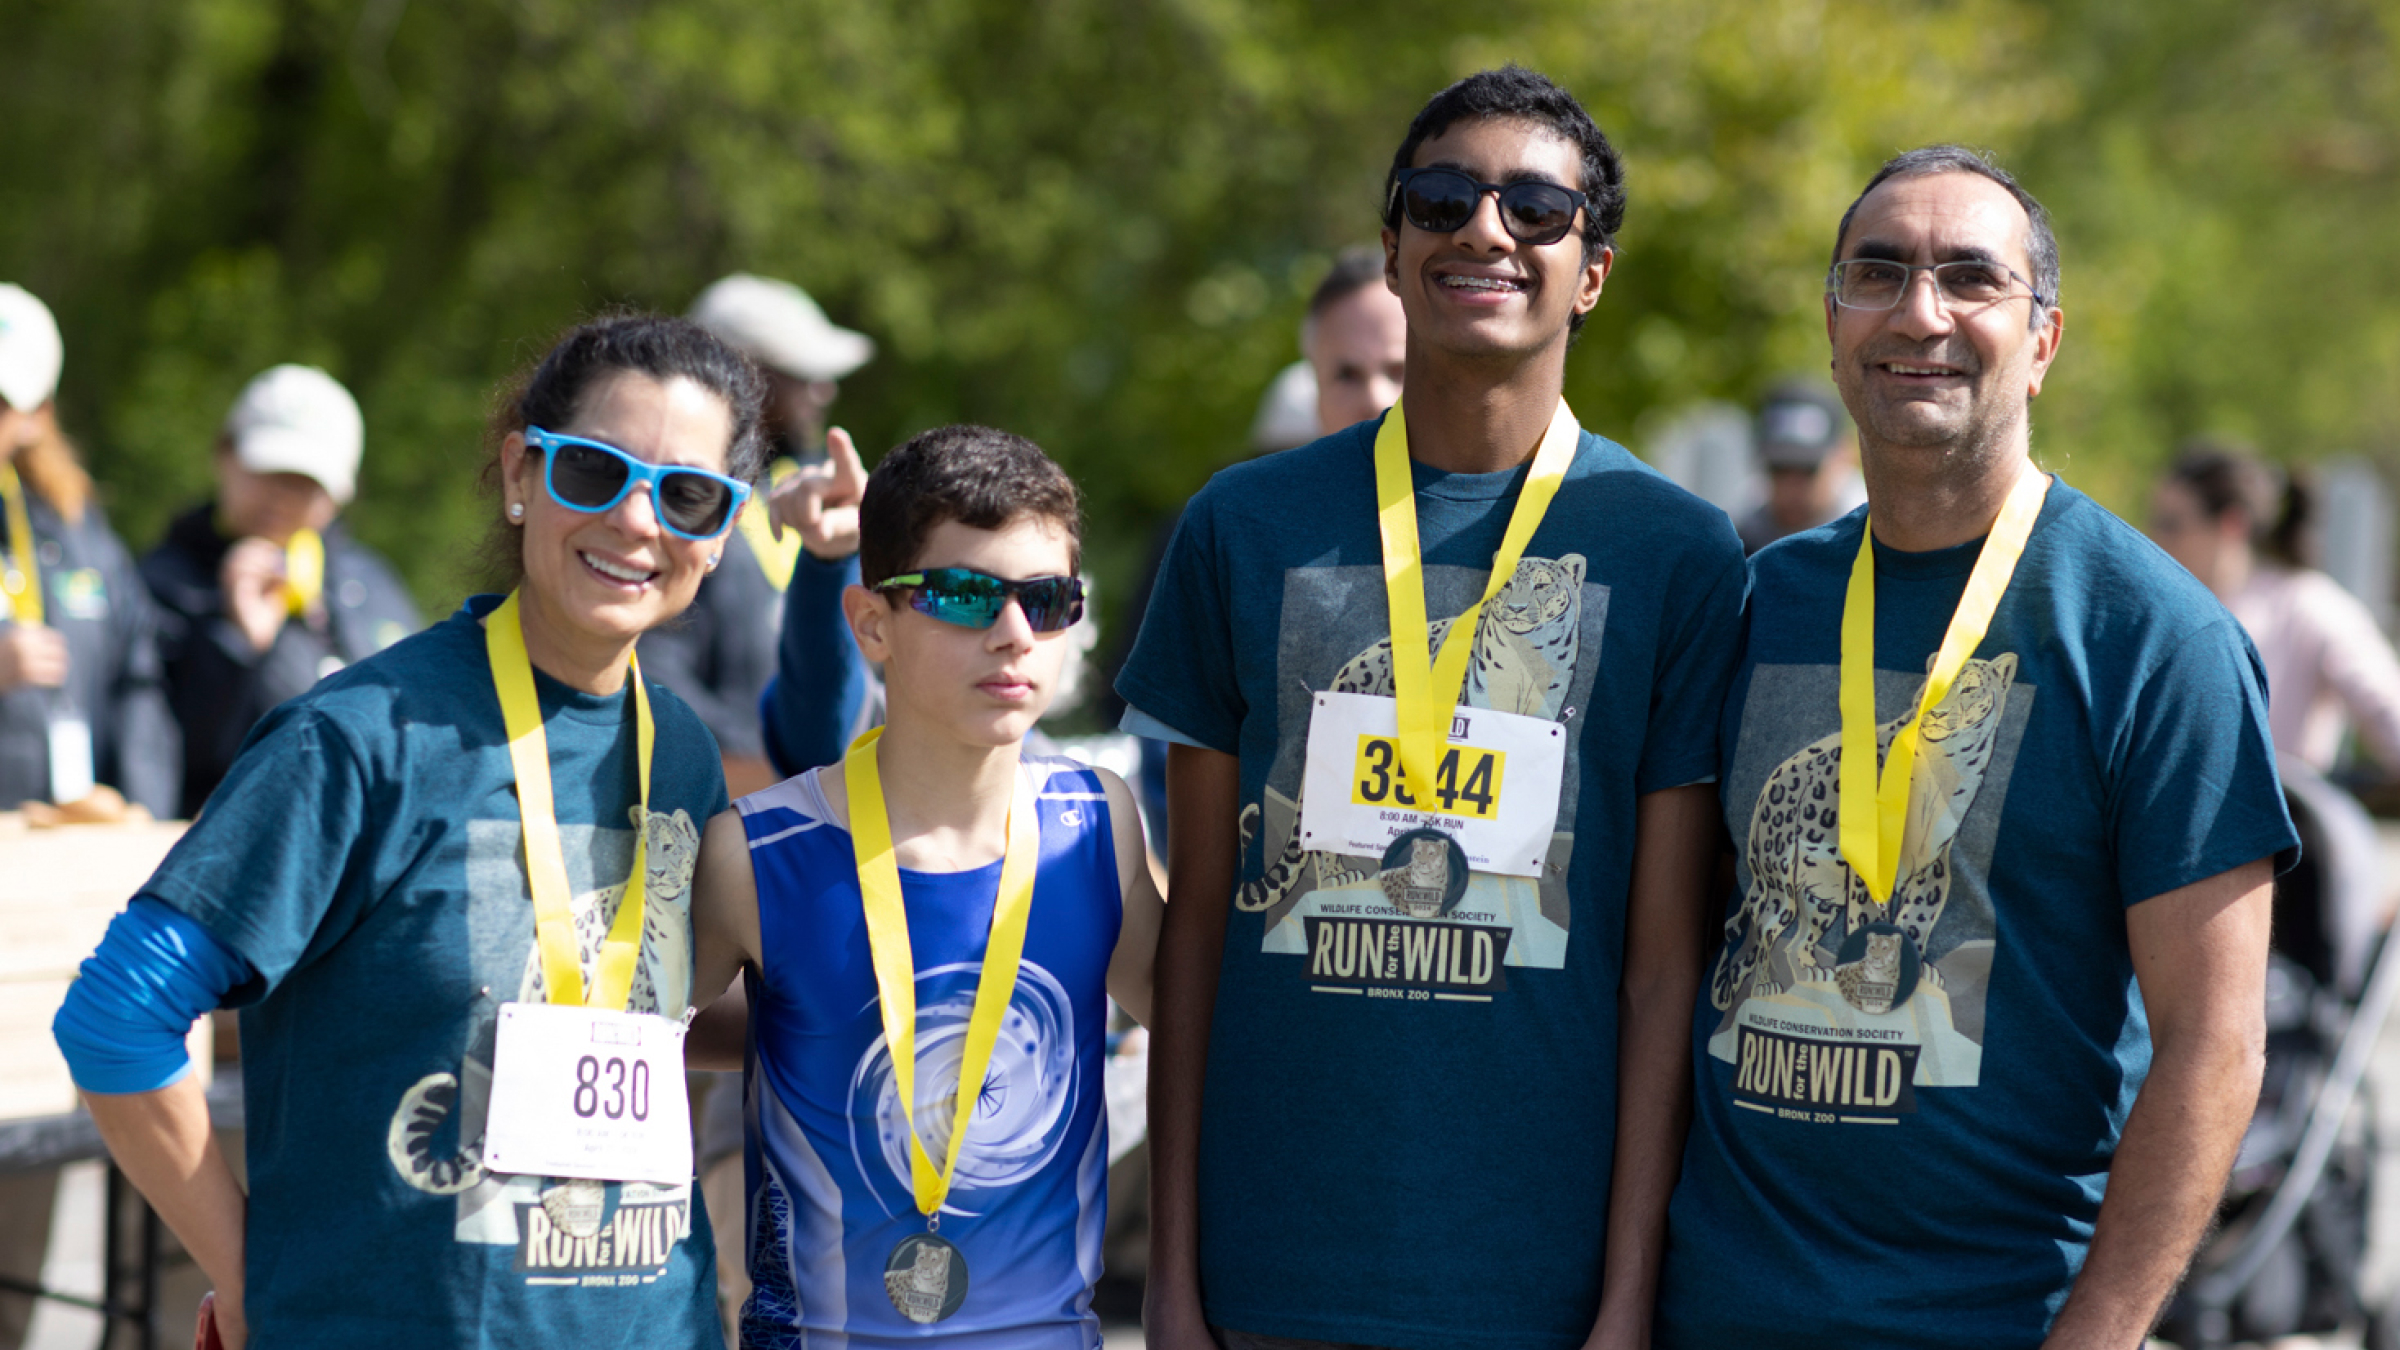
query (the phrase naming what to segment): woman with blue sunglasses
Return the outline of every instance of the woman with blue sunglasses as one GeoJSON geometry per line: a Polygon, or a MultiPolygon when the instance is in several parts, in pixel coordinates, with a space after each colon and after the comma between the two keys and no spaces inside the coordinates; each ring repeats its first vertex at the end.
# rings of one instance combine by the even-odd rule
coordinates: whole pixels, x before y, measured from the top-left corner
{"type": "Polygon", "coordinates": [[[721,1346],[708,1220],[694,1198],[680,1047],[694,970],[689,896],[700,825],[728,804],[715,743],[684,703],[639,678],[635,640],[687,607],[759,469],[762,380],[743,358],[686,320],[623,316],[572,330],[506,405],[485,472],[500,509],[483,558],[506,594],[474,596],[453,618],[325,680],[263,721],[202,816],[110,931],[58,1019],[58,1036],[111,1150],[215,1282],[214,1326],[227,1346],[721,1346]],[[242,1008],[249,1193],[217,1151],[181,1049],[182,1030],[211,1006],[242,1008]]]}

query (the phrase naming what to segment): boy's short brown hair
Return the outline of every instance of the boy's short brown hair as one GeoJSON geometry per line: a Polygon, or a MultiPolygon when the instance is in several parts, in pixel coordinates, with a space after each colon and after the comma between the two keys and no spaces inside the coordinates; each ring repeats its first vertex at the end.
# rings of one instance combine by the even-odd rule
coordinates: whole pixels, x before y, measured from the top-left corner
{"type": "Polygon", "coordinates": [[[927,537],[941,522],[953,520],[975,529],[997,530],[1022,517],[1054,521],[1069,537],[1071,570],[1079,572],[1082,519],[1079,493],[1071,478],[1036,445],[1021,436],[978,425],[952,425],[923,432],[892,451],[873,469],[860,506],[861,581],[869,587],[914,569],[927,537]]]}

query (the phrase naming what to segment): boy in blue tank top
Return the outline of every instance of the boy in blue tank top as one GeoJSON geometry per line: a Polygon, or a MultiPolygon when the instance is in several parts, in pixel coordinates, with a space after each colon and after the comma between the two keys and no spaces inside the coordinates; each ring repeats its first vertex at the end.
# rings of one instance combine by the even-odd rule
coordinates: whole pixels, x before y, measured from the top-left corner
{"type": "Polygon", "coordinates": [[[1107,1149],[1100,1076],[1109,996],[1146,1022],[1162,902],[1131,793],[1116,775],[1064,759],[1024,757],[1021,742],[1050,703],[1066,651],[1063,634],[1081,613],[1078,498],[1072,481],[1030,441],[983,427],[944,427],[913,438],[876,467],[861,505],[861,581],[844,594],[844,611],[863,655],[884,669],[887,725],[855,742],[847,759],[741,800],[707,829],[694,905],[699,988],[720,988],[744,971],[750,1017],[745,1103],[748,1264],[755,1291],[740,1315],[742,1346],[956,1344],[1003,1350],[1100,1346],[1091,1297],[1099,1271],[1107,1149]]]}

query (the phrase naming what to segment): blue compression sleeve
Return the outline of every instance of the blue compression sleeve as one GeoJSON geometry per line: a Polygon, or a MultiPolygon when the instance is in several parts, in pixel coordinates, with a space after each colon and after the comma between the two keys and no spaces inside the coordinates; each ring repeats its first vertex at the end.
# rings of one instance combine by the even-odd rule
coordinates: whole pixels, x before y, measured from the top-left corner
{"type": "Polygon", "coordinates": [[[193,920],[162,902],[138,897],[110,925],[98,949],[84,963],[53,1023],[53,1032],[78,1087],[93,1093],[126,1094],[162,1089],[182,1079],[191,1069],[184,1042],[195,1020],[220,1004],[228,992],[255,977],[246,963],[193,920]]]}
{"type": "Polygon", "coordinates": [[[872,675],[850,632],[842,607],[842,593],[861,576],[857,557],[829,563],[802,552],[787,590],[777,655],[777,673],[760,698],[764,747],[775,770],[787,776],[840,760],[861,724],[871,697],[872,675]]]}

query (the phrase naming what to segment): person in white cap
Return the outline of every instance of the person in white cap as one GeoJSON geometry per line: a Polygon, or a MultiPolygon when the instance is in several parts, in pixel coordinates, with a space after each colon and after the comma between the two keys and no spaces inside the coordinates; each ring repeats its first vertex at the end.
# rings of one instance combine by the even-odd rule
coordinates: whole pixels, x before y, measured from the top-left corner
{"type": "Polygon", "coordinates": [[[57,323],[40,300],[16,285],[0,284],[0,810],[29,801],[68,805],[84,802],[103,786],[161,816],[173,813],[181,749],[161,693],[153,613],[126,552],[94,499],[93,485],[57,424],[53,400],[64,359],[57,323]]]}
{"type": "Polygon", "coordinates": [[[838,382],[865,364],[876,352],[872,338],[832,323],[806,291],[781,280],[736,273],[711,284],[695,302],[690,316],[758,363],[769,379],[768,430],[779,454],[805,462],[822,457],[826,433],[825,415],[838,392],[838,382]]]}
{"type": "MultiPolygon", "coordinates": [[[[60,331],[45,304],[17,285],[0,283],[0,811],[25,803],[64,804],[98,819],[124,810],[120,796],[161,816],[172,814],[179,771],[179,739],[160,687],[154,616],[129,555],[94,500],[93,485],[58,425],[53,401],[64,359],[60,331]]],[[[37,1282],[47,1240],[56,1169],[0,1177],[0,1275],[21,1285],[37,1282]]],[[[0,1287],[0,1346],[17,1346],[30,1319],[32,1300],[0,1287]]]]}
{"type": "MultiPolygon", "coordinates": [[[[848,648],[838,596],[855,579],[854,546],[837,533],[801,528],[795,492],[816,503],[833,494],[836,507],[853,504],[866,476],[846,433],[827,429],[825,416],[838,391],[838,381],[873,357],[873,339],[834,324],[802,289],[781,280],[736,273],[711,284],[696,300],[689,316],[757,364],[769,381],[766,421],[778,506],[755,497],[726,546],[723,564],[705,583],[682,623],[647,636],[641,648],[646,669],[693,705],[717,736],[734,795],[772,783],[786,773],[838,758],[846,740],[832,737],[825,760],[804,752],[794,764],[776,751],[772,711],[762,727],[762,703],[777,672],[779,635],[792,612],[808,614],[793,635],[811,648],[804,665],[823,664],[818,647],[848,648]],[[777,513],[784,517],[782,530],[770,522],[777,513]]],[[[813,707],[821,693],[812,687],[803,694],[813,707]]]]}
{"type": "MultiPolygon", "coordinates": [[[[689,702],[719,740],[730,795],[740,797],[794,773],[837,761],[872,711],[872,682],[840,608],[843,589],[858,582],[856,514],[867,475],[848,433],[825,424],[840,381],[874,356],[873,339],[833,324],[807,292],[782,280],[735,273],[713,283],[696,299],[689,316],[753,361],[768,378],[765,421],[774,489],[754,497],[725,543],[723,564],[703,582],[694,602],[677,624],[646,634],[639,649],[647,672],[689,702]]],[[[740,1076],[725,1073],[703,1090],[699,1152],[706,1195],[723,1212],[738,1212],[742,1195],[740,1076]]],[[[720,1294],[728,1310],[738,1307],[749,1291],[738,1223],[718,1230],[720,1294]]]]}
{"type": "Polygon", "coordinates": [[[306,690],[324,675],[382,649],[423,626],[411,598],[388,564],[342,528],[337,515],[354,498],[363,442],[362,416],[350,393],[322,369],[286,363],[251,380],[227,416],[215,449],[216,497],[181,514],[141,563],[142,574],[163,613],[161,642],[170,698],[186,743],[180,810],[194,816],[226,771],[253,725],[274,706],[306,690]]]}

